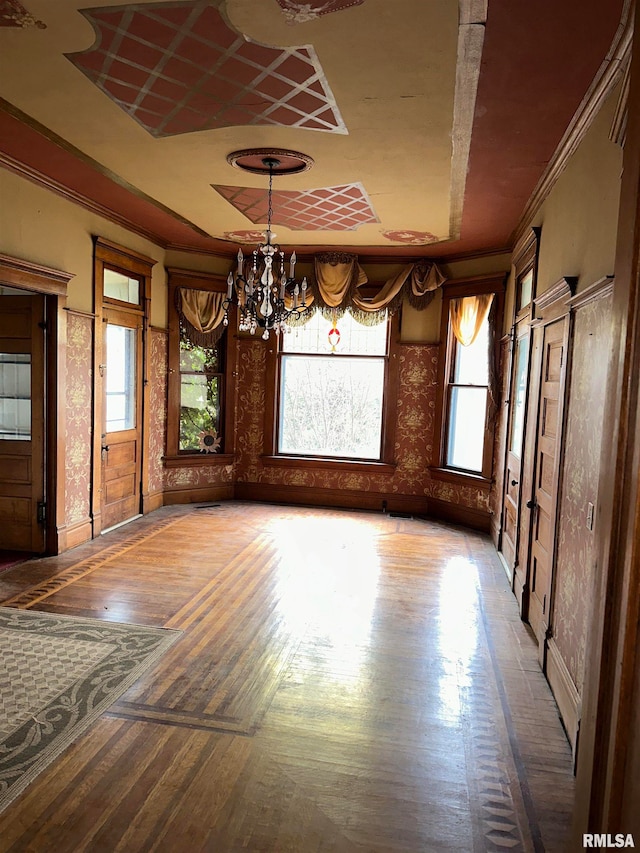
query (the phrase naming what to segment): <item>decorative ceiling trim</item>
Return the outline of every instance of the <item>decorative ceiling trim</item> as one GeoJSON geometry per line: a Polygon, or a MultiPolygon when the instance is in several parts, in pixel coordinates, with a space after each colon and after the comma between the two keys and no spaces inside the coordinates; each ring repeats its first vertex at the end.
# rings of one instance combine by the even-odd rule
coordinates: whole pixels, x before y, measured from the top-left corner
{"type": "Polygon", "coordinates": [[[514,233],[513,242],[517,242],[530,224],[580,144],[599,111],[623,76],[630,56],[633,30],[632,0],[625,0],[620,23],[611,46],[590,87],[582,101],[524,209],[514,233]]]}
{"type": "MultiPolygon", "coordinates": [[[[364,188],[359,182],[345,185],[296,191],[273,191],[273,223],[295,230],[326,231],[351,231],[366,223],[379,222],[364,188]]],[[[213,189],[252,222],[256,224],[266,223],[268,211],[268,193],[262,188],[221,185],[212,185],[213,189]]]]}
{"type": "Polygon", "coordinates": [[[414,245],[425,245],[438,242],[440,238],[427,231],[419,231],[407,229],[401,230],[382,230],[381,233],[387,239],[392,242],[414,245]]]}
{"type": "Polygon", "coordinates": [[[255,148],[231,152],[226,158],[229,164],[246,172],[263,175],[268,175],[272,172],[274,176],[298,174],[309,170],[314,164],[313,158],[301,152],[288,149],[272,148],[255,148]]]}
{"type": "Polygon", "coordinates": [[[19,0],[0,0],[0,27],[6,27],[26,29],[31,28],[46,29],[46,24],[33,16],[23,5],[19,0]]]}
{"type": "Polygon", "coordinates": [[[0,166],[17,175],[30,181],[35,184],[116,224],[154,243],[162,248],[166,248],[168,244],[160,235],[137,224],[134,220],[130,219],[99,203],[85,195],[77,192],[58,182],[43,173],[16,160],[0,152],[0,166]]]}
{"type": "Polygon", "coordinates": [[[355,6],[362,5],[366,0],[312,0],[308,3],[298,2],[298,0],[277,0],[282,10],[287,23],[292,25],[304,23],[315,20],[320,16],[343,10],[355,6]]]}
{"type": "Polygon", "coordinates": [[[460,238],[465,193],[476,101],[481,63],[487,14],[487,0],[460,0],[460,21],[458,33],[456,76],[452,138],[452,157],[450,191],[449,239],[456,240],[460,238]]]}
{"type": "Polygon", "coordinates": [[[609,137],[611,141],[624,148],[626,137],[628,114],[628,102],[630,86],[630,78],[631,56],[630,51],[624,56],[624,69],[622,83],[614,115],[611,126],[609,137]]]}
{"type": "Polygon", "coordinates": [[[232,26],[221,11],[223,0],[184,0],[170,4],[145,3],[80,10],[97,34],[94,45],[85,51],[66,54],[67,58],[96,86],[151,135],[157,138],[234,126],[259,125],[294,127],[343,134],[347,131],[317,55],[312,45],[280,47],[265,45],[249,39],[232,26]]]}

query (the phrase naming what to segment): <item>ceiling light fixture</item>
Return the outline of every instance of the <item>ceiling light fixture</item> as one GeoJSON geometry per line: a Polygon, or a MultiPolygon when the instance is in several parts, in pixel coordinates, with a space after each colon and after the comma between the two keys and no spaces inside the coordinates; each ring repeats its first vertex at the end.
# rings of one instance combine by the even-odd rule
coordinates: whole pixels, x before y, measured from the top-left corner
{"type": "MultiPolygon", "coordinates": [[[[239,312],[239,330],[255,334],[258,329],[262,329],[262,339],[268,340],[271,330],[278,334],[289,330],[288,322],[293,316],[297,317],[309,308],[308,287],[306,276],[300,284],[295,278],[296,252],[293,252],[288,263],[288,275],[285,269],[285,254],[275,242],[276,235],[271,229],[273,211],[272,196],[274,172],[283,166],[279,173],[291,173],[304,170],[298,166],[293,170],[272,154],[261,158],[261,166],[255,167],[255,152],[236,152],[227,159],[247,171],[269,174],[267,225],[264,235],[265,242],[259,244],[247,259],[240,248],[238,252],[236,273],[230,272],[227,279],[227,294],[223,306],[225,313],[223,323],[228,326],[228,312],[235,299],[239,312]],[[240,156],[246,153],[253,154],[253,166],[242,164],[240,156]]],[[[305,158],[304,168],[308,168],[310,158],[305,158]]]]}

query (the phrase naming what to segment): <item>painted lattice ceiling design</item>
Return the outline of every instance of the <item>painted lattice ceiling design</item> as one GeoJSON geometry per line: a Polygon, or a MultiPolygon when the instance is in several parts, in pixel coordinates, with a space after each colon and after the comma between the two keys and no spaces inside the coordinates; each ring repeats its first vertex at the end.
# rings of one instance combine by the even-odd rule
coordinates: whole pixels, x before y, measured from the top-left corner
{"type": "Polygon", "coordinates": [[[341,133],[347,132],[317,56],[311,46],[281,48],[265,46],[249,40],[231,27],[221,14],[214,0],[193,0],[172,4],[137,4],[121,7],[84,10],[84,14],[96,31],[96,44],[87,51],[69,54],[68,58],[94,83],[153,136],[160,137],[231,126],[252,125],[278,125],[341,133]]]}
{"type": "MultiPolygon", "coordinates": [[[[353,231],[363,224],[379,221],[371,205],[365,190],[358,182],[346,185],[299,191],[273,191],[273,222],[294,230],[308,231],[323,230],[353,231]]],[[[255,224],[266,223],[268,211],[268,194],[264,189],[219,185],[213,185],[214,189],[255,224]]]]}

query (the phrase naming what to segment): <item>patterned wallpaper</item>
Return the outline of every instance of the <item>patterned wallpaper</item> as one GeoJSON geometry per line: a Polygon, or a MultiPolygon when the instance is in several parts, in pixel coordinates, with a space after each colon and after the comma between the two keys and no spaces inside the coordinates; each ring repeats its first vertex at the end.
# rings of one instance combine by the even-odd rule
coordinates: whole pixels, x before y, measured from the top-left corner
{"type": "Polygon", "coordinates": [[[242,338],[239,342],[238,397],[236,416],[237,481],[241,482],[296,486],[313,488],[358,490],[412,496],[427,496],[475,508],[488,509],[488,493],[475,488],[432,480],[428,471],[433,459],[438,356],[438,345],[401,345],[399,357],[399,384],[395,454],[397,465],[395,474],[379,474],[355,471],[315,470],[304,468],[263,466],[260,461],[264,437],[263,417],[265,402],[266,350],[262,341],[242,338]]]}
{"type": "Polygon", "coordinates": [[[578,310],[575,319],[569,403],[568,408],[562,491],[560,497],[560,512],[556,574],[556,592],[553,627],[556,643],[579,693],[582,694],[585,660],[587,623],[591,607],[591,592],[595,560],[593,534],[586,528],[587,502],[596,503],[599,472],[599,460],[604,411],[604,400],[610,340],[610,321],[611,297],[607,296],[591,302],[578,310]]]}
{"type": "Polygon", "coordinates": [[[164,471],[162,461],[166,445],[167,376],[168,363],[167,358],[167,334],[164,330],[151,329],[149,341],[149,426],[148,459],[149,493],[154,494],[163,490],[164,478],[164,471]]]}
{"type": "Polygon", "coordinates": [[[90,515],[92,386],[92,318],[68,312],[67,321],[66,453],[65,464],[66,525],[70,526],[88,519],[90,515]]]}

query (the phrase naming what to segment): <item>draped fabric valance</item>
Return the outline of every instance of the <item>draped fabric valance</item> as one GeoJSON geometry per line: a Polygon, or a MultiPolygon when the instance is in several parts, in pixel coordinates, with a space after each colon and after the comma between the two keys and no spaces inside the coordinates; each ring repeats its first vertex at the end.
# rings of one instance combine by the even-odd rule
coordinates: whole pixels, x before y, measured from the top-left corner
{"type": "Polygon", "coordinates": [[[315,285],[313,289],[315,300],[322,309],[347,309],[362,322],[367,322],[367,314],[375,322],[375,314],[381,321],[387,312],[392,313],[398,309],[405,296],[415,309],[422,310],[430,303],[437,289],[445,281],[445,277],[434,263],[424,260],[405,266],[403,270],[384,284],[373,298],[363,299],[358,290],[369,281],[356,256],[344,253],[320,253],[314,259],[315,285]]]}
{"type": "Polygon", "coordinates": [[[464,346],[469,346],[475,341],[480,329],[488,315],[493,301],[493,293],[450,299],[450,319],[452,330],[457,340],[464,346]]]}
{"type": "Polygon", "coordinates": [[[222,334],[225,328],[223,324],[224,315],[223,302],[225,298],[225,293],[198,290],[187,288],[177,288],[176,293],[176,308],[189,340],[196,346],[209,347],[215,346],[222,334]]]}

